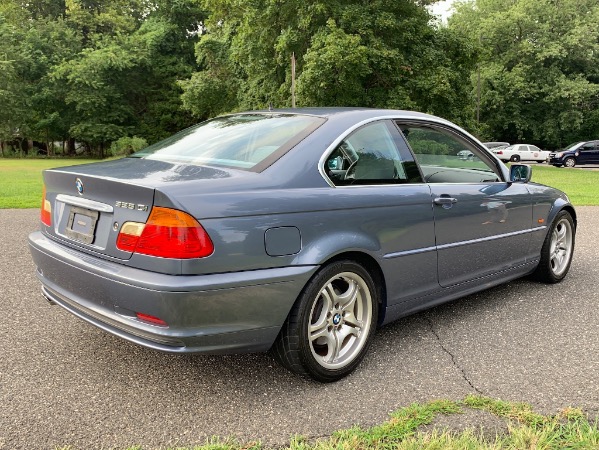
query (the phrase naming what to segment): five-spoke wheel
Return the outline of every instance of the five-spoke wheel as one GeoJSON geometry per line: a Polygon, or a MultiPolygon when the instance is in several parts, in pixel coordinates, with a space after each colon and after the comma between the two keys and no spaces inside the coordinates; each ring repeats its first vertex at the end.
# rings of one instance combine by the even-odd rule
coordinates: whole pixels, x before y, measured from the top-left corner
{"type": "Polygon", "coordinates": [[[336,261],[326,266],[318,272],[308,284],[294,306],[272,350],[274,355],[284,366],[297,373],[325,382],[335,381],[345,376],[355,369],[363,358],[375,329],[377,320],[379,294],[371,275],[364,267],[352,261],[336,261]]]}
{"type": "Polygon", "coordinates": [[[575,229],[573,219],[569,212],[562,210],[555,218],[547,235],[541,251],[541,258],[538,266],[534,274],[535,278],[548,283],[555,283],[560,281],[566,276],[571,264],[575,240],[575,229]]]}
{"type": "Polygon", "coordinates": [[[342,367],[357,357],[366,342],[372,319],[372,295],[369,288],[364,279],[354,272],[344,272],[334,276],[326,282],[314,300],[310,313],[310,322],[308,326],[309,343],[312,354],[316,361],[323,367],[332,369],[342,367]]]}
{"type": "Polygon", "coordinates": [[[552,272],[557,276],[561,276],[569,267],[573,249],[573,237],[574,237],[571,223],[566,217],[562,217],[555,225],[551,234],[549,255],[550,253],[550,264],[552,272]]]}

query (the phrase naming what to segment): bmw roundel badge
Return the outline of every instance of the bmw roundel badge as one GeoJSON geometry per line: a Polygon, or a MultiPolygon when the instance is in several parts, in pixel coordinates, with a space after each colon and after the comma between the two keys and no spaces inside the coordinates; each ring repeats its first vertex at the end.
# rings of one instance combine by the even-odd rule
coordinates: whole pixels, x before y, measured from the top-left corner
{"type": "Polygon", "coordinates": [[[79,194],[82,195],[83,195],[84,189],[84,185],[81,179],[79,178],[77,178],[75,184],[76,184],[76,188],[79,194]]]}

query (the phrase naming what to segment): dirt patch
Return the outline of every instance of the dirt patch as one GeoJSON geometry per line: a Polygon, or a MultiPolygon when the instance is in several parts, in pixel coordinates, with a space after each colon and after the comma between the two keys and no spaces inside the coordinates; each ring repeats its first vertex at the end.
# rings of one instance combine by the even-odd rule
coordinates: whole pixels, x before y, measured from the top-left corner
{"type": "Polygon", "coordinates": [[[435,429],[440,432],[447,431],[457,434],[461,433],[466,430],[470,430],[473,434],[481,437],[490,442],[494,442],[498,436],[500,437],[508,435],[508,423],[507,421],[492,414],[487,411],[471,409],[464,407],[462,414],[455,414],[447,415],[439,414],[431,424],[419,428],[420,432],[427,433],[431,432],[435,429]]]}

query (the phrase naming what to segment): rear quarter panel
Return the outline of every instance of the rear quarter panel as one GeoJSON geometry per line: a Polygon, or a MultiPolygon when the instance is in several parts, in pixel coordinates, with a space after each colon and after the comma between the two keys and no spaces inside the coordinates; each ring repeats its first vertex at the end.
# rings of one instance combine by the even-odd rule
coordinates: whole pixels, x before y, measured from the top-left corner
{"type": "Polygon", "coordinates": [[[184,207],[197,217],[213,240],[215,250],[213,255],[203,259],[183,261],[183,274],[216,273],[298,265],[319,265],[345,252],[361,252],[375,259],[382,269],[388,286],[389,304],[407,297],[420,295],[438,289],[433,215],[429,187],[425,184],[376,187],[293,189],[238,193],[230,196],[221,196],[223,208],[228,212],[226,217],[201,217],[202,204],[188,199],[184,207]],[[270,257],[265,248],[265,233],[274,227],[296,227],[301,235],[301,250],[294,254],[270,257]]]}

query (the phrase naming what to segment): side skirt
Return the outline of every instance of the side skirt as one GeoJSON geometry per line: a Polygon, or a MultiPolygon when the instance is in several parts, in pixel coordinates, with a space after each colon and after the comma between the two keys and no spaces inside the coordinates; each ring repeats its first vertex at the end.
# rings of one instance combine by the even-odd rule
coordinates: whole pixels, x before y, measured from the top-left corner
{"type": "Polygon", "coordinates": [[[465,296],[523,277],[533,272],[538,265],[539,260],[535,259],[512,269],[449,287],[443,289],[432,294],[414,299],[410,299],[387,308],[382,326],[398,319],[465,296]]]}

